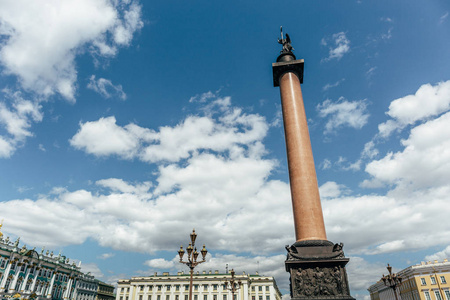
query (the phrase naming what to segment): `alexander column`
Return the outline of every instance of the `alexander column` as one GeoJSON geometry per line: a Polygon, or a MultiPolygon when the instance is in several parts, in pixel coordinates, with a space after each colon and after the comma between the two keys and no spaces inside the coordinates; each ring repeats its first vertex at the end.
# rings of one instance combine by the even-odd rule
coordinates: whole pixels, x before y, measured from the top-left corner
{"type": "Polygon", "coordinates": [[[277,39],[282,46],[281,54],[277,57],[277,62],[272,64],[274,86],[280,88],[287,153],[296,240],[294,244],[286,247],[288,252],[285,264],[286,271],[290,273],[290,286],[291,296],[294,300],[317,299],[351,299],[345,267],[349,260],[344,255],[342,243],[334,244],[327,240],[316,174],[307,122],[300,85],[303,81],[304,59],[296,60],[289,35],[284,38],[281,30],[281,39],[277,39]]]}

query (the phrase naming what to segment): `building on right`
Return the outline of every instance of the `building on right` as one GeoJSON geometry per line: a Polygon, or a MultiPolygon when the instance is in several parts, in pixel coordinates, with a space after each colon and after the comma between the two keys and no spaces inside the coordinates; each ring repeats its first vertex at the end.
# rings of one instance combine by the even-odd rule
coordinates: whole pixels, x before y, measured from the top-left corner
{"type": "MultiPolygon", "coordinates": [[[[450,300],[450,262],[446,259],[442,262],[435,261],[433,262],[425,262],[405,268],[396,274],[402,278],[402,282],[396,291],[399,300],[450,300]]],[[[368,288],[371,300],[395,300],[394,290],[384,284],[382,279],[368,288]]]]}

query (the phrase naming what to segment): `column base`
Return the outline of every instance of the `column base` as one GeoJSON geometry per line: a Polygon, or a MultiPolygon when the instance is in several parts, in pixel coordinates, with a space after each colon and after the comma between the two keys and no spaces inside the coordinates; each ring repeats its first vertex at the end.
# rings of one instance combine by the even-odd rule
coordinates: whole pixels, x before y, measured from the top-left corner
{"type": "Polygon", "coordinates": [[[343,244],[335,244],[326,240],[309,240],[297,242],[290,246],[286,246],[287,253],[287,258],[285,262],[286,271],[290,273],[290,292],[292,300],[304,300],[308,299],[321,300],[329,300],[333,299],[346,300],[355,300],[350,295],[350,291],[345,266],[350,259],[344,257],[343,244]]]}

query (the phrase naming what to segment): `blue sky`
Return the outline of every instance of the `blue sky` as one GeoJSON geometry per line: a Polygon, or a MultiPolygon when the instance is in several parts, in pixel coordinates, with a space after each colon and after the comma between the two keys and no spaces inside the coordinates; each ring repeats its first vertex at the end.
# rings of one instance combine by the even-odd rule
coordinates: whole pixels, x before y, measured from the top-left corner
{"type": "Polygon", "coordinates": [[[305,60],[304,82],[302,86],[329,241],[345,243],[352,295],[361,299],[368,296],[365,289],[382,275],[388,262],[397,270],[424,260],[444,259],[450,255],[449,193],[450,189],[450,58],[450,3],[446,1],[285,1],[281,3],[266,1],[106,1],[35,1],[17,0],[0,3],[0,218],[4,220],[3,233],[32,247],[45,247],[82,262],[83,268],[108,282],[154,272],[184,270],[175,257],[180,244],[186,245],[192,227],[209,250],[208,260],[199,270],[225,270],[226,263],[236,270],[275,276],[284,294],[288,291],[288,277],[284,269],[285,245],[295,243],[294,238],[279,93],[272,85],[272,66],[281,48],[276,42],[281,24],[290,37],[297,57],[305,60]]]}

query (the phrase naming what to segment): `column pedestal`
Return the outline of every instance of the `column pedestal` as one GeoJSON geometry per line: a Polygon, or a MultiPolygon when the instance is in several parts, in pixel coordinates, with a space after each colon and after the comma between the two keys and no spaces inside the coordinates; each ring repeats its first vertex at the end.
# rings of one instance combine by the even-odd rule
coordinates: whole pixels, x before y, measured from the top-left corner
{"type": "Polygon", "coordinates": [[[290,246],[285,246],[288,252],[285,264],[286,271],[290,273],[290,292],[292,300],[304,300],[308,299],[323,300],[339,299],[342,300],[355,300],[350,295],[350,291],[345,266],[350,259],[345,258],[341,244],[333,244],[332,242],[324,240],[310,240],[298,242],[290,246]]]}

